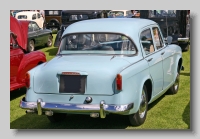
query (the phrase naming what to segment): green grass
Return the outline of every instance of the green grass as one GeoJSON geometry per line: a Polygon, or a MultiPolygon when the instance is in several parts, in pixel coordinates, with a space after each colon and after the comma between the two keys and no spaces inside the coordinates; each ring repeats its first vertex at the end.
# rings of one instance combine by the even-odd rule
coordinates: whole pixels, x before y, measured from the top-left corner
{"type": "MultiPolygon", "coordinates": [[[[65,121],[58,123],[50,123],[46,116],[39,116],[35,114],[31,114],[27,115],[25,114],[25,110],[19,108],[19,103],[23,96],[24,97],[26,92],[25,88],[24,88],[10,92],[10,128],[13,129],[177,129],[190,129],[190,70],[190,50],[183,53],[183,64],[186,70],[181,71],[180,80],[180,85],[179,92],[175,95],[171,95],[165,94],[160,98],[151,104],[150,103],[147,118],[144,124],[138,127],[134,127],[130,125],[127,117],[118,115],[108,115],[105,119],[95,118],[91,118],[87,115],[68,115],[65,121]]],[[[41,46],[40,50],[45,52],[48,60],[53,58],[57,52],[57,48],[53,47],[46,48],[41,46]]]]}

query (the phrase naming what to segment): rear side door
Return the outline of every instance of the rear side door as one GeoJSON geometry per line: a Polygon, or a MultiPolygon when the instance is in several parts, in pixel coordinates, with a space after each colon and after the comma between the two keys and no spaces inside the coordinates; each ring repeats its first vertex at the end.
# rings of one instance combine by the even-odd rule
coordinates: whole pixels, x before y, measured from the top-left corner
{"type": "Polygon", "coordinates": [[[164,71],[163,89],[167,88],[173,81],[174,77],[175,66],[175,62],[174,55],[175,51],[173,49],[169,49],[169,47],[165,45],[161,31],[159,27],[158,26],[154,26],[153,28],[152,26],[154,43],[156,47],[156,48],[162,57],[163,61],[163,73],[164,71]]]}
{"type": "Polygon", "coordinates": [[[153,39],[152,30],[150,25],[149,27],[145,28],[141,31],[140,38],[141,45],[144,57],[147,62],[148,62],[149,66],[149,73],[152,79],[153,83],[153,96],[154,96],[163,90],[163,70],[162,55],[156,51],[153,39]]]}

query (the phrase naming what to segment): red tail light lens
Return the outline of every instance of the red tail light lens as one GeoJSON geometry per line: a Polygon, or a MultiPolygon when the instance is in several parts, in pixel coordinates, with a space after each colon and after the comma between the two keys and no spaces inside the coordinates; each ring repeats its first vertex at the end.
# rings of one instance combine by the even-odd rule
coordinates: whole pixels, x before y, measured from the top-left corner
{"type": "Polygon", "coordinates": [[[122,76],[119,74],[117,74],[116,80],[117,90],[122,90],[122,76]]]}
{"type": "Polygon", "coordinates": [[[31,87],[30,86],[30,74],[28,73],[26,73],[25,78],[25,83],[27,88],[31,87]]]}

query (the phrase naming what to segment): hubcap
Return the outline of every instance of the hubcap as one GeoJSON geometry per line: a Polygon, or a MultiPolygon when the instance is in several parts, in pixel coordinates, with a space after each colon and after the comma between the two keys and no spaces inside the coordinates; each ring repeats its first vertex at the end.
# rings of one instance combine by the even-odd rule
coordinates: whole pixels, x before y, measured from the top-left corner
{"type": "Polygon", "coordinates": [[[139,113],[140,118],[143,118],[145,115],[147,106],[147,102],[146,95],[144,91],[144,89],[142,92],[140,104],[139,113]]]}
{"type": "Polygon", "coordinates": [[[34,42],[31,40],[29,43],[30,52],[31,51],[35,50],[34,49],[34,42]]]}

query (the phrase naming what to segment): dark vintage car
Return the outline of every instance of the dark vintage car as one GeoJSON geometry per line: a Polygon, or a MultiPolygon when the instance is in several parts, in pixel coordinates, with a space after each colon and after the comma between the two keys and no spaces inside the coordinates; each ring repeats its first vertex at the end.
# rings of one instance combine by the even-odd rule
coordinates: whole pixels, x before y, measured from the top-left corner
{"type": "Polygon", "coordinates": [[[150,19],[156,22],[160,25],[161,30],[165,38],[168,36],[172,36],[173,38],[173,42],[171,43],[177,44],[181,47],[183,51],[187,51],[189,48],[190,41],[189,37],[190,39],[189,33],[190,35],[190,30],[188,26],[188,22],[189,23],[187,20],[188,10],[140,10],[140,18],[143,18],[150,19]]]}
{"type": "Polygon", "coordinates": [[[26,48],[28,52],[34,51],[35,49],[35,47],[40,46],[44,46],[44,45],[48,47],[51,46],[52,46],[52,41],[53,37],[52,35],[52,31],[48,29],[40,28],[36,22],[34,21],[24,20],[20,20],[20,22],[25,23],[29,24],[28,25],[28,31],[27,29],[28,35],[28,41],[27,48],[26,48]]]}
{"type": "Polygon", "coordinates": [[[19,21],[13,17],[11,15],[10,17],[10,91],[23,87],[27,85],[25,82],[27,77],[26,76],[27,71],[28,71],[33,68],[42,63],[46,62],[46,57],[44,53],[40,51],[36,51],[28,53],[27,49],[26,51],[27,40],[26,37],[27,39],[28,24],[27,22],[23,22],[19,21]]]}
{"type": "Polygon", "coordinates": [[[46,24],[46,28],[52,30],[53,32],[56,31],[60,30],[60,27],[62,23],[61,20],[61,11],[63,10],[45,10],[45,16],[46,24]]]}
{"type": "Polygon", "coordinates": [[[97,10],[62,10],[61,14],[61,18],[62,22],[61,29],[62,30],[58,31],[54,44],[55,47],[58,47],[60,43],[61,36],[66,28],[71,24],[79,21],[91,19],[100,18],[103,16],[103,11],[97,10]]]}

